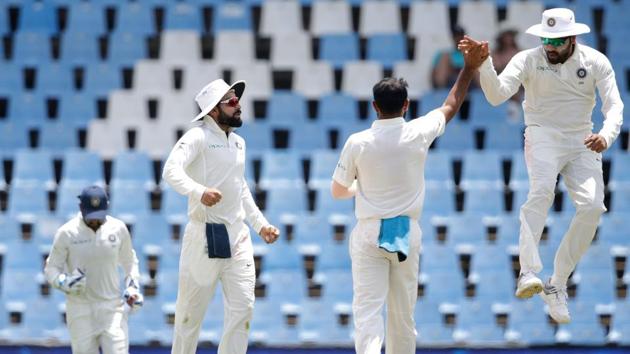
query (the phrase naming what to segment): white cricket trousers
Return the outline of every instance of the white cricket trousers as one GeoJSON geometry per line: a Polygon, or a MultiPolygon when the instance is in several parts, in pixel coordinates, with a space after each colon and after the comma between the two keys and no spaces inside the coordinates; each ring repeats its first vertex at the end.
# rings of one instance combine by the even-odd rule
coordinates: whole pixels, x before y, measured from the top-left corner
{"type": "MultiPolygon", "coordinates": [[[[240,245],[245,251],[235,255],[228,259],[208,258],[206,246],[205,223],[192,221],[187,224],[184,234],[179,266],[179,279],[172,350],[172,354],[192,354],[196,352],[201,325],[209,302],[212,298],[218,281],[222,284],[224,307],[224,321],[223,332],[218,349],[218,354],[245,354],[247,349],[249,328],[254,304],[255,270],[251,240],[247,237],[248,245],[240,245]]],[[[230,234],[245,232],[249,235],[249,230],[242,221],[227,227],[230,234]]]]}
{"type": "Polygon", "coordinates": [[[384,336],[383,306],[387,303],[386,354],[411,354],[416,352],[416,334],[414,316],[414,310],[417,298],[417,291],[421,232],[417,220],[410,220],[410,247],[408,258],[400,263],[396,253],[390,253],[378,247],[378,237],[380,229],[380,219],[359,219],[350,236],[350,253],[352,264],[353,290],[353,311],[355,330],[355,349],[358,354],[372,354],[381,353],[384,336]]]}
{"type": "Polygon", "coordinates": [[[121,298],[120,300],[107,301],[91,303],[76,303],[71,301],[67,302],[66,309],[67,324],[71,340],[71,348],[73,354],[99,354],[99,346],[102,350],[103,354],[127,354],[129,350],[127,318],[127,314],[124,310],[124,304],[121,298]]]}
{"type": "Polygon", "coordinates": [[[520,211],[521,224],[519,242],[519,257],[522,272],[530,271],[537,273],[543,269],[538,250],[538,246],[548,213],[554,199],[554,191],[558,175],[562,175],[569,194],[576,209],[576,213],[556,252],[551,284],[565,286],[569,276],[591,243],[602,213],[606,211],[604,204],[604,188],[601,155],[586,148],[583,141],[590,132],[566,134],[554,129],[530,126],[525,131],[525,157],[529,178],[529,191],[527,199],[520,211]]]}

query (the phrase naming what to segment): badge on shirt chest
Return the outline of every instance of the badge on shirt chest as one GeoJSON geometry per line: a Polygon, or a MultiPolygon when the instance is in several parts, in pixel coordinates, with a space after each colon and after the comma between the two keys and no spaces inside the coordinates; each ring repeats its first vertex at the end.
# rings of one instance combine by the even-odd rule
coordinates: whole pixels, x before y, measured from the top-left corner
{"type": "Polygon", "coordinates": [[[113,247],[115,247],[117,244],[118,239],[116,235],[112,234],[110,234],[107,238],[108,241],[110,246],[113,247]]]}

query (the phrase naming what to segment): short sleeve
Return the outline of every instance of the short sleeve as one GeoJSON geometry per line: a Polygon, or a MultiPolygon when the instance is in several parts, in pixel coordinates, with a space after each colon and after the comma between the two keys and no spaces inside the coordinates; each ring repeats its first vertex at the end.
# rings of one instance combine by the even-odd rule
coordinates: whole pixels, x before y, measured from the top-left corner
{"type": "Polygon", "coordinates": [[[424,138],[423,141],[427,146],[431,144],[435,139],[443,134],[445,129],[446,120],[444,115],[442,111],[438,109],[434,109],[427,114],[409,122],[410,125],[424,138]]]}
{"type": "Polygon", "coordinates": [[[350,187],[352,183],[356,178],[356,158],[358,154],[358,147],[353,136],[349,137],[344,146],[333,174],[333,180],[345,187],[350,187]]]}

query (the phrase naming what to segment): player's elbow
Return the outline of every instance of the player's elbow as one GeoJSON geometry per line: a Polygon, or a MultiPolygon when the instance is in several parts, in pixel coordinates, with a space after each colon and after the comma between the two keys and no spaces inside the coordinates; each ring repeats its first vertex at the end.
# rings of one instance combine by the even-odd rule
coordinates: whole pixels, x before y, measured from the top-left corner
{"type": "Polygon", "coordinates": [[[335,181],[332,181],[331,186],[331,194],[334,199],[342,199],[348,193],[348,189],[335,181]]]}

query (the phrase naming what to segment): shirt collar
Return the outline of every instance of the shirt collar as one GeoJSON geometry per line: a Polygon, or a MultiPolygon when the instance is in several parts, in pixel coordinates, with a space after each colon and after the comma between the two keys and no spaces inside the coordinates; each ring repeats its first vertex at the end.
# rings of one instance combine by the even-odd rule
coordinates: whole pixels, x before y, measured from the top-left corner
{"type": "Polygon", "coordinates": [[[402,125],[405,121],[403,117],[396,117],[398,118],[378,119],[374,120],[372,124],[372,127],[378,127],[391,126],[402,125]]]}

